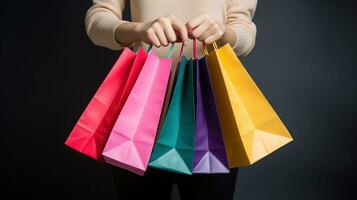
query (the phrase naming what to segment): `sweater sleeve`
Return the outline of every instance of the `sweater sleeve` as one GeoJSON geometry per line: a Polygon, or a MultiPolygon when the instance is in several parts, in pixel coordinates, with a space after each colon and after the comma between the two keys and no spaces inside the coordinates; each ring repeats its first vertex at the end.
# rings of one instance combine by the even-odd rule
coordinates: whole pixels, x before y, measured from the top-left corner
{"type": "Polygon", "coordinates": [[[227,14],[226,25],[234,31],[236,35],[236,42],[233,48],[236,54],[240,56],[244,56],[248,54],[253,48],[255,44],[256,32],[256,27],[252,19],[254,15],[257,4],[257,0],[227,0],[227,14]]]}
{"type": "Polygon", "coordinates": [[[85,21],[86,31],[89,37],[93,43],[99,46],[105,47],[109,48],[113,50],[120,50],[124,48],[121,44],[117,41],[114,33],[116,28],[121,24],[127,22],[122,19],[123,12],[125,5],[125,0],[93,0],[93,4],[88,10],[86,14],[85,21]]]}

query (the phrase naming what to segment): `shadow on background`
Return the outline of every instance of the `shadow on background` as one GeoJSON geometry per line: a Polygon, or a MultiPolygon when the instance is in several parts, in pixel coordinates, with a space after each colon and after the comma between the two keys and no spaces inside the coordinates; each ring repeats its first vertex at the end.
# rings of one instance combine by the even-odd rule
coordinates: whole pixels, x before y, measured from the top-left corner
{"type": "MultiPolygon", "coordinates": [[[[293,135],[294,142],[254,165],[240,170],[236,196],[243,200],[268,199],[276,200],[297,199],[352,199],[357,197],[353,190],[356,186],[356,150],[357,78],[357,39],[356,3],[352,1],[306,0],[286,1],[259,1],[255,19],[258,30],[256,46],[252,53],[242,61],[293,135]]],[[[5,186],[2,199],[13,199],[23,197],[42,199],[115,199],[115,193],[111,180],[110,167],[93,161],[66,148],[63,144],[71,129],[117,57],[121,53],[94,46],[86,35],[84,27],[84,15],[91,1],[3,1],[1,8],[1,55],[0,64],[1,165],[5,186]]]]}

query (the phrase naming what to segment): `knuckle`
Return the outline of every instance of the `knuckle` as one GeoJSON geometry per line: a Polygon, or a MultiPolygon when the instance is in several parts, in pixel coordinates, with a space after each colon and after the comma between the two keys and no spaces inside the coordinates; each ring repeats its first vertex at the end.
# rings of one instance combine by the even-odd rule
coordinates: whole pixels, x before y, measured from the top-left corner
{"type": "Polygon", "coordinates": [[[149,28],[145,31],[146,35],[151,35],[153,32],[153,28],[149,28]]]}
{"type": "Polygon", "coordinates": [[[170,38],[169,39],[170,44],[171,43],[176,41],[178,39],[176,38],[178,37],[174,36],[170,38]]]}
{"type": "Polygon", "coordinates": [[[154,22],[156,23],[153,23],[152,27],[157,29],[158,28],[160,27],[160,23],[158,22],[154,22]]]}
{"type": "Polygon", "coordinates": [[[198,33],[196,32],[192,32],[192,36],[195,38],[199,37],[198,33]]]}
{"type": "Polygon", "coordinates": [[[162,46],[167,46],[168,45],[168,41],[165,39],[162,41],[161,42],[162,46]]]}
{"type": "Polygon", "coordinates": [[[152,24],[152,27],[158,26],[160,23],[160,19],[156,19],[152,24]]]}
{"type": "Polygon", "coordinates": [[[167,14],[167,18],[172,19],[176,18],[175,17],[173,14],[169,14],[168,16],[167,14]]]}
{"type": "Polygon", "coordinates": [[[162,18],[158,18],[157,22],[162,24],[163,23],[167,22],[166,21],[166,18],[164,17],[160,17],[162,18]]]}
{"type": "Polygon", "coordinates": [[[178,24],[177,22],[177,26],[180,31],[184,29],[185,29],[185,25],[183,23],[179,22],[178,24]]]}
{"type": "Polygon", "coordinates": [[[157,39],[153,41],[153,43],[156,47],[160,47],[161,44],[160,43],[157,39]]]}
{"type": "Polygon", "coordinates": [[[192,22],[189,22],[187,25],[188,27],[192,29],[193,27],[194,29],[192,22]]]}

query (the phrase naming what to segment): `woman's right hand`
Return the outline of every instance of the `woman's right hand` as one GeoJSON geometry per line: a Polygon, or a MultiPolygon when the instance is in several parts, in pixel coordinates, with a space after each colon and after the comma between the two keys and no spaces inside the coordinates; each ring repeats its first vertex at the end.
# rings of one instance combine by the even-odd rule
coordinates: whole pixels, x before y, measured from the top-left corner
{"type": "Polygon", "coordinates": [[[186,27],[184,23],[179,20],[173,15],[169,15],[167,16],[161,17],[151,22],[143,23],[139,23],[135,26],[134,31],[138,34],[139,40],[146,42],[144,43],[152,44],[157,47],[164,46],[168,46],[169,43],[178,42],[183,42],[186,47],[188,40],[188,35],[186,27]]]}

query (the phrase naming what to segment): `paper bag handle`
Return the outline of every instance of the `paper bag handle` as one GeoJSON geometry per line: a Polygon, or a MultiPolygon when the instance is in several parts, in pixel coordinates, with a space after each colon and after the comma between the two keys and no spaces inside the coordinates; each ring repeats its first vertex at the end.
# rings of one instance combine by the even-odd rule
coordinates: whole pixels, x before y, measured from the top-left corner
{"type": "Polygon", "coordinates": [[[152,48],[153,48],[153,44],[151,44],[148,46],[147,53],[151,52],[152,48]]]}
{"type": "MultiPolygon", "coordinates": [[[[193,39],[193,58],[196,59],[197,59],[197,46],[196,39],[193,39]]],[[[182,43],[179,55],[179,62],[181,62],[182,58],[183,54],[182,56],[183,52],[184,44],[182,43]]]]}
{"type": "Polygon", "coordinates": [[[182,56],[183,52],[184,44],[182,43],[179,54],[179,58],[178,62],[180,63],[182,59],[183,54],[182,56]]]}
{"type": "MultiPolygon", "coordinates": [[[[202,43],[205,56],[206,55],[208,55],[208,53],[206,45],[202,40],[202,43]]],[[[215,50],[218,50],[218,46],[216,42],[214,41],[212,44],[215,50]]]]}
{"type": "MultiPolygon", "coordinates": [[[[172,53],[175,45],[175,43],[171,43],[167,58],[171,58],[172,53]]],[[[153,47],[153,44],[150,44],[147,50],[147,53],[151,52],[153,47]]]]}
{"type": "Polygon", "coordinates": [[[197,59],[197,44],[196,39],[193,39],[193,58],[196,59],[197,59]]]}

